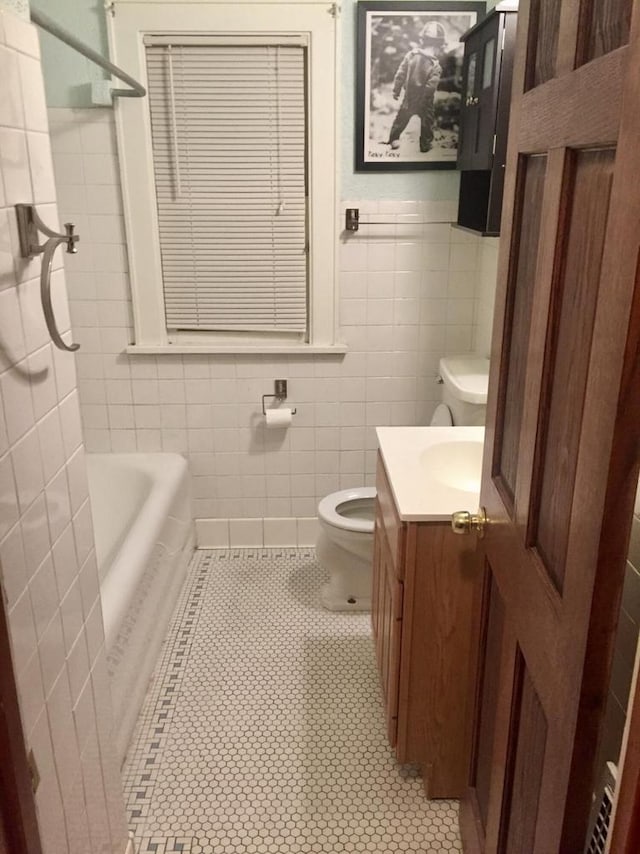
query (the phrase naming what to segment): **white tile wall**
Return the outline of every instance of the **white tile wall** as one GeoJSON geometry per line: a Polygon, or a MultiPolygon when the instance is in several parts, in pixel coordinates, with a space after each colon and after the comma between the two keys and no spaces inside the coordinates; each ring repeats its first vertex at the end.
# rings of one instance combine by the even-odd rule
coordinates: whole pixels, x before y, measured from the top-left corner
{"type": "MultiPolygon", "coordinates": [[[[7,606],[13,659],[26,743],[33,750],[42,780],[35,796],[42,841],[46,854],[125,852],[127,838],[118,769],[113,762],[110,703],[96,700],[109,694],[101,621],[90,637],[87,624],[91,613],[100,607],[73,355],[53,350],[44,327],[39,299],[39,261],[27,262],[20,258],[13,204],[35,201],[45,221],[57,225],[54,184],[37,37],[31,24],[0,10],[0,309],[0,563],[7,606]]],[[[63,271],[56,272],[57,314],[67,341],[70,337],[63,271]]]]}
{"type": "Polygon", "coordinates": [[[475,296],[473,348],[477,354],[489,357],[491,350],[491,340],[498,260],[499,238],[485,238],[480,242],[479,253],[479,271],[475,296]]]}
{"type": "Polygon", "coordinates": [[[76,221],[81,238],[78,256],[65,256],[74,338],[82,345],[78,358],[79,396],[88,450],[174,450],[188,455],[194,482],[194,517],[231,520],[313,517],[318,499],[332,490],[373,482],[376,452],[375,425],[427,423],[438,400],[437,363],[443,353],[468,352],[473,347],[480,240],[448,225],[424,220],[454,220],[457,206],[450,202],[344,202],[344,206],[359,206],[363,220],[372,214],[393,224],[363,226],[358,234],[342,238],[340,248],[342,336],[350,348],[346,356],[127,356],[122,350],[133,338],[125,242],[112,113],[111,109],[50,109],[49,115],[61,218],[76,221]],[[272,391],[274,378],[289,378],[289,399],[299,412],[287,431],[265,431],[260,415],[261,395],[272,391]]]}

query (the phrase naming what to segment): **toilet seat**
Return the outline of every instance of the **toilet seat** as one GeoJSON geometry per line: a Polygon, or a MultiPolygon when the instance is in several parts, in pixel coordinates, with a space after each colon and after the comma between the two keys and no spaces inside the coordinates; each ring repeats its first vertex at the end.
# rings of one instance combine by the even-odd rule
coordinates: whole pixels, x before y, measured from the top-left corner
{"type": "Polygon", "coordinates": [[[318,507],[318,515],[320,519],[329,525],[343,530],[368,534],[374,533],[374,521],[353,516],[344,516],[338,512],[338,508],[348,503],[365,500],[372,501],[376,498],[376,487],[361,487],[331,493],[320,501],[318,507]]]}

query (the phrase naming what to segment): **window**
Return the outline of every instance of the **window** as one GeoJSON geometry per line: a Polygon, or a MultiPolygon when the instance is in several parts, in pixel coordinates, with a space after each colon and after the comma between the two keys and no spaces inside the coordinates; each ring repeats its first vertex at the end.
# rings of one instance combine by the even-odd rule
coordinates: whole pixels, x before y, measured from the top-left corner
{"type": "Polygon", "coordinates": [[[118,1],[110,32],[115,59],[147,82],[148,99],[120,99],[116,112],[125,204],[136,336],[133,352],[295,351],[320,352],[342,349],[335,341],[335,21],[328,6],[307,5],[190,3],[187,30],[179,4],[118,1]]]}

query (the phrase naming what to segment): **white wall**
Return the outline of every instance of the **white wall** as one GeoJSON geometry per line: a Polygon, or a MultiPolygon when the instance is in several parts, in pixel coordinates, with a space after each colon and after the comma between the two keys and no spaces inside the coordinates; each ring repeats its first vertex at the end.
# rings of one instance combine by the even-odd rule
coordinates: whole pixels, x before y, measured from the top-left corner
{"type": "Polygon", "coordinates": [[[478,272],[475,296],[473,342],[473,350],[479,355],[490,357],[494,307],[498,262],[499,238],[483,238],[480,242],[478,260],[478,272]]]}
{"type": "MultiPolygon", "coordinates": [[[[0,564],[10,632],[11,647],[26,743],[33,751],[42,779],[35,798],[45,854],[101,854],[125,851],[126,831],[119,772],[113,757],[109,687],[74,362],[73,356],[51,348],[39,300],[39,260],[27,262],[20,258],[14,203],[35,201],[45,222],[57,226],[56,200],[37,36],[34,27],[9,12],[0,12],[0,315],[0,564]]],[[[61,256],[57,255],[54,282],[57,315],[64,330],[70,328],[61,256]]]]}
{"type": "Polygon", "coordinates": [[[124,231],[115,148],[112,110],[49,110],[56,179],[62,216],[77,222],[81,240],[78,256],[65,256],[74,336],[82,346],[78,357],[79,391],[88,450],[172,450],[187,454],[194,477],[194,512],[197,517],[306,517],[314,515],[318,499],[332,490],[374,481],[376,425],[427,423],[440,396],[436,378],[438,359],[444,354],[472,350],[480,239],[445,225],[411,225],[411,219],[454,219],[455,202],[384,201],[360,203],[361,212],[372,211],[395,224],[362,228],[359,234],[341,241],[340,266],[342,336],[350,348],[346,357],[128,356],[121,351],[133,340],[124,231]],[[263,430],[260,414],[261,395],[272,391],[274,378],[289,378],[290,401],[299,408],[292,427],[283,435],[263,430]]]}

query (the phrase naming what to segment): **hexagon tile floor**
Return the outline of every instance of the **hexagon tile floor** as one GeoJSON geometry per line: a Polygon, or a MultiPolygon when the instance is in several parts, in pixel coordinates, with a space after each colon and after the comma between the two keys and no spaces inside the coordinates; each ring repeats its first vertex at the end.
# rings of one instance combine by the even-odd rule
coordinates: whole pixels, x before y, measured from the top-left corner
{"type": "Polygon", "coordinates": [[[325,579],[311,549],[240,549],[196,553],[136,729],[123,772],[129,819],[140,854],[321,854],[325,852],[459,852],[458,803],[453,801],[426,801],[415,768],[397,765],[387,743],[368,615],[326,612],[318,603],[320,585],[325,579]]]}

